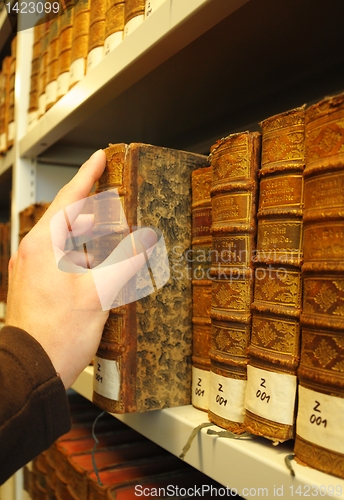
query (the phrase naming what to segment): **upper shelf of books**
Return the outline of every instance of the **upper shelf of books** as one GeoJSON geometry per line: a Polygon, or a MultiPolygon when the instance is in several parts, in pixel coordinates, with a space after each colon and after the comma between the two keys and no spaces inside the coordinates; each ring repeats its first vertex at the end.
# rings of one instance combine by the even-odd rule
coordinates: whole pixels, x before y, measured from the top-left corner
{"type": "Polygon", "coordinates": [[[166,0],[160,7],[128,36],[79,82],[44,114],[34,126],[19,140],[19,155],[26,157],[37,157],[47,152],[70,146],[95,150],[112,142],[140,142],[204,153],[208,152],[211,144],[224,135],[249,128],[258,130],[258,122],[271,115],[343,90],[344,86],[344,32],[342,28],[343,0],[332,0],[324,7],[323,0],[312,0],[280,2],[273,0],[166,0]]]}

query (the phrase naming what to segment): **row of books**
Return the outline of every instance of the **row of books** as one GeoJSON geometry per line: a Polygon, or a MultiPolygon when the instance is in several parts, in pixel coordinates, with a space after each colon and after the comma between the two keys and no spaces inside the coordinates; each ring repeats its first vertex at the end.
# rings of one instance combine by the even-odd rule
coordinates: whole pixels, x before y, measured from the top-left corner
{"type": "Polygon", "coordinates": [[[268,118],[260,123],[261,132],[245,132],[230,135],[213,145],[210,155],[210,167],[193,171],[193,234],[192,257],[193,309],[193,378],[192,399],[194,406],[208,412],[209,420],[237,434],[246,432],[267,438],[276,443],[295,438],[294,451],[297,459],[319,470],[344,478],[343,415],[344,393],[344,94],[326,98],[310,106],[302,106],[268,118]]]}
{"type": "Polygon", "coordinates": [[[29,130],[45,112],[49,109],[109,53],[122,42],[123,38],[127,36],[161,5],[164,0],[94,0],[71,0],[61,3],[59,12],[64,12],[58,16],[52,11],[43,18],[45,22],[40,21],[34,28],[33,57],[32,55],[30,93],[28,115],[28,126],[29,130]]]}
{"type": "MultiPolygon", "coordinates": [[[[95,405],[72,393],[70,400],[72,427],[70,431],[55,442],[51,447],[24,467],[24,488],[32,500],[45,500],[53,498],[57,500],[130,500],[142,495],[146,498],[167,498],[172,496],[177,499],[188,498],[198,492],[202,492],[202,498],[213,498],[218,491],[222,496],[227,489],[214,481],[108,414],[101,416],[101,412],[95,405]]],[[[226,496],[231,496],[228,488],[226,496]]]]}
{"type": "Polygon", "coordinates": [[[94,196],[94,238],[92,248],[95,265],[109,254],[123,237],[138,227],[153,227],[166,246],[156,246],[154,260],[149,259],[133,285],[141,300],[131,300],[125,288],[113,303],[94,362],[94,401],[100,408],[113,413],[140,412],[190,404],[207,412],[211,421],[238,434],[246,432],[263,436],[276,443],[295,438],[295,453],[298,459],[315,468],[344,478],[341,417],[344,398],[343,304],[344,166],[344,93],[323,100],[311,106],[301,106],[261,121],[261,132],[244,132],[229,135],[213,144],[209,156],[140,143],[110,145],[105,149],[107,160],[105,171],[97,184],[96,194],[106,194],[105,206],[94,196]],[[163,248],[167,249],[169,269],[164,266],[165,256],[163,248]]]}

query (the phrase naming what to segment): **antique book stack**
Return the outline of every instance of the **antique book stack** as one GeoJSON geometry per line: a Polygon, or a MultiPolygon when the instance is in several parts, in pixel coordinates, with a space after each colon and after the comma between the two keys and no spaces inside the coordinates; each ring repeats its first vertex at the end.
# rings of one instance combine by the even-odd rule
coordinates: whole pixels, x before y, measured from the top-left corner
{"type": "Polygon", "coordinates": [[[210,166],[192,171],[192,258],[188,260],[192,261],[192,303],[193,343],[192,366],[192,405],[204,411],[208,411],[209,403],[210,361],[209,355],[211,331],[211,285],[210,270],[212,241],[211,236],[211,202],[210,193],[212,177],[212,170],[210,166]]]}
{"type": "Polygon", "coordinates": [[[106,0],[90,0],[90,13],[89,36],[88,43],[87,66],[86,72],[87,72],[94,68],[104,57],[104,42],[105,38],[106,16],[107,5],[106,0]]]}
{"type": "Polygon", "coordinates": [[[145,0],[125,0],[125,13],[124,28],[124,32],[123,36],[126,37],[131,33],[144,21],[145,17],[145,0]]]}
{"type": "Polygon", "coordinates": [[[244,403],[247,375],[247,349],[250,341],[251,325],[251,305],[253,294],[254,277],[252,260],[255,247],[258,182],[258,171],[260,163],[261,135],[257,132],[244,132],[231,135],[220,140],[211,148],[210,159],[213,171],[211,192],[212,206],[212,259],[211,268],[212,284],[210,361],[211,361],[209,415],[210,421],[235,433],[244,433],[244,403]]]}
{"type": "Polygon", "coordinates": [[[59,500],[100,500],[121,499],[126,500],[140,496],[155,497],[172,496],[171,487],[177,492],[172,498],[185,498],[184,491],[188,488],[199,488],[203,485],[221,489],[220,485],[116,419],[108,415],[104,415],[95,422],[100,413],[97,407],[72,395],[71,402],[72,429],[55,442],[49,449],[42,453],[24,468],[24,489],[32,500],[43,498],[55,498],[59,500]],[[158,494],[158,488],[164,488],[169,494],[158,494]],[[143,495],[144,491],[152,493],[143,495]]]}
{"type": "Polygon", "coordinates": [[[304,172],[305,197],[304,218],[304,263],[302,267],[304,294],[301,319],[302,333],[301,357],[299,371],[299,398],[295,445],[296,458],[316,469],[344,478],[344,451],[343,428],[344,394],[344,198],[344,93],[333,97],[327,98],[309,107],[306,111],[305,127],[306,131],[306,164],[304,172]]]}
{"type": "Polygon", "coordinates": [[[119,242],[123,235],[139,227],[151,227],[160,235],[154,253],[142,275],[131,283],[131,290],[144,298],[130,302],[124,292],[112,306],[94,362],[94,384],[93,401],[102,408],[113,413],[138,412],[188,404],[191,402],[192,309],[192,291],[185,252],[191,248],[191,172],[208,164],[206,156],[139,143],[110,145],[106,150],[107,164],[97,188],[98,193],[108,192],[108,206],[98,209],[97,200],[95,204],[94,253],[97,261],[99,251],[119,242]],[[118,209],[118,195],[122,203],[123,213],[118,209]],[[153,266],[151,259],[154,255],[153,266]]]}
{"type": "Polygon", "coordinates": [[[305,105],[268,118],[261,123],[262,133],[262,156],[260,174],[257,243],[257,249],[254,256],[255,270],[255,283],[252,307],[252,330],[249,352],[248,378],[245,402],[245,426],[249,432],[268,438],[277,443],[293,438],[294,434],[297,381],[296,372],[299,364],[300,344],[301,284],[302,245],[303,173],[305,163],[304,144],[304,121],[305,105]]]}
{"type": "Polygon", "coordinates": [[[125,16],[125,0],[107,0],[106,7],[106,12],[104,50],[104,55],[105,55],[112,51],[115,47],[119,45],[123,39],[124,26],[125,16]]]}

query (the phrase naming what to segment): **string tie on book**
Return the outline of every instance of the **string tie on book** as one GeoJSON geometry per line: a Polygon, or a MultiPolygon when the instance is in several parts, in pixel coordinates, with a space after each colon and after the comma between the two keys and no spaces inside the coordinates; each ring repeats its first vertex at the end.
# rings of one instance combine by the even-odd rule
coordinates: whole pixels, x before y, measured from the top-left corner
{"type": "Polygon", "coordinates": [[[92,426],[92,436],[95,442],[95,443],[92,450],[92,460],[93,468],[97,478],[98,482],[99,485],[103,486],[103,484],[100,478],[98,467],[97,468],[95,457],[95,453],[98,443],[99,445],[99,441],[97,438],[95,434],[95,428],[97,421],[107,412],[103,411],[96,418],[92,426]]]}
{"type": "Polygon", "coordinates": [[[205,422],[193,429],[187,442],[183,448],[182,452],[179,456],[180,459],[184,460],[186,454],[190,448],[193,441],[195,437],[203,428],[214,425],[214,424],[209,422],[205,422]]]}
{"type": "Polygon", "coordinates": [[[285,463],[287,467],[290,471],[291,476],[294,477],[295,477],[295,472],[292,466],[291,461],[295,458],[295,454],[292,453],[285,456],[285,463]]]}

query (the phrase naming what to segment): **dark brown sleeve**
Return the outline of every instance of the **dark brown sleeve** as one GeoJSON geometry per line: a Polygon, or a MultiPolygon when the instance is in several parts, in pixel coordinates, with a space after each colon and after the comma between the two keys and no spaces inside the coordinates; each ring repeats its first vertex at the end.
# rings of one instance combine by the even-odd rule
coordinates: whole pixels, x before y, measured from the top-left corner
{"type": "Polygon", "coordinates": [[[69,407],[65,389],[48,356],[39,343],[25,331],[15,327],[5,326],[0,332],[0,484],[10,477],[13,473],[51,445],[57,438],[69,431],[71,424],[69,407]]]}

